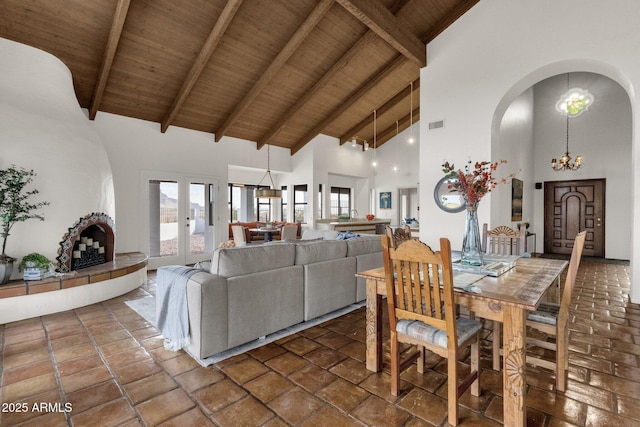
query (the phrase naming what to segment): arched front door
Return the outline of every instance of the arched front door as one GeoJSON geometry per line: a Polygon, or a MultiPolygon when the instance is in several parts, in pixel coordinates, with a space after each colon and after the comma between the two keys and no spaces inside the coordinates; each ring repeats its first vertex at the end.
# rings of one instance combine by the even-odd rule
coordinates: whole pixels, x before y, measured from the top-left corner
{"type": "Polygon", "coordinates": [[[574,240],[577,233],[583,230],[587,232],[583,255],[587,256],[604,257],[605,219],[605,179],[591,179],[587,180],[559,181],[545,182],[544,196],[545,200],[545,234],[544,238],[545,253],[562,254],[571,254],[574,240]]]}

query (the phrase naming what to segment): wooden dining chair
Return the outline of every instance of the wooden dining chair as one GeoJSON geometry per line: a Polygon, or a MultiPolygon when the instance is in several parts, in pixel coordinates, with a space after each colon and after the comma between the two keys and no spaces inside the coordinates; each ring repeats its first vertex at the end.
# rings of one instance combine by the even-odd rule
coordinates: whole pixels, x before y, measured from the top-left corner
{"type": "Polygon", "coordinates": [[[281,240],[293,239],[297,239],[297,232],[298,228],[297,225],[284,225],[281,229],[281,240]]]}
{"type": "Polygon", "coordinates": [[[245,232],[245,227],[240,225],[234,225],[230,227],[232,228],[233,239],[236,247],[237,246],[246,246],[247,242],[245,232]]]}
{"type": "Polygon", "coordinates": [[[447,359],[448,385],[448,422],[453,425],[458,425],[458,399],[469,387],[473,396],[479,396],[480,391],[479,374],[479,342],[483,323],[467,318],[457,318],[455,309],[450,241],[445,238],[440,238],[440,252],[433,252],[430,247],[416,239],[408,239],[393,247],[390,236],[384,235],[382,241],[389,316],[391,352],[391,394],[397,396],[400,391],[400,373],[418,359],[418,372],[424,373],[424,352],[425,348],[447,359]],[[458,360],[466,346],[471,348],[471,366],[469,375],[458,385],[458,360]],[[418,346],[418,350],[401,362],[399,342],[418,346]]]}
{"type": "Polygon", "coordinates": [[[392,227],[388,226],[385,227],[385,233],[390,239],[391,247],[397,247],[401,243],[412,238],[411,230],[409,226],[405,225],[406,226],[396,228],[395,231],[392,227]]]}
{"type": "Polygon", "coordinates": [[[483,227],[482,249],[484,253],[503,255],[524,255],[526,246],[526,228],[522,226],[518,232],[507,226],[499,226],[489,230],[486,222],[483,227]]]}
{"type": "MultiPolygon", "coordinates": [[[[576,235],[573,246],[560,303],[542,302],[537,310],[529,313],[526,322],[527,327],[532,328],[545,334],[549,337],[554,338],[556,342],[527,337],[527,346],[534,346],[549,350],[555,351],[555,361],[550,361],[534,355],[530,353],[526,355],[526,363],[555,371],[556,375],[556,390],[565,391],[566,387],[568,367],[568,330],[569,308],[575,283],[577,271],[579,266],[587,232],[583,231],[576,235]]],[[[502,350],[498,349],[498,361],[502,350]]],[[[494,358],[496,354],[494,349],[494,358]]]]}
{"type": "MultiPolygon", "coordinates": [[[[484,253],[498,255],[522,255],[525,253],[526,241],[526,227],[521,227],[519,233],[507,226],[499,226],[489,230],[487,223],[483,223],[483,228],[482,249],[484,253]]],[[[499,372],[500,368],[501,323],[497,321],[493,321],[493,333],[492,337],[493,343],[493,369],[499,372]]]]}

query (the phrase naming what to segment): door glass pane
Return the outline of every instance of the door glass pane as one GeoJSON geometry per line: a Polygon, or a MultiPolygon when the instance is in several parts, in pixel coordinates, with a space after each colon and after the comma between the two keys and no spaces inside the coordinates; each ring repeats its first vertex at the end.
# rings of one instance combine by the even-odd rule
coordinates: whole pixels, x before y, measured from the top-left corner
{"type": "Polygon", "coordinates": [[[201,183],[190,183],[189,188],[189,210],[188,214],[189,228],[189,253],[194,254],[200,254],[206,252],[205,241],[205,236],[207,228],[207,224],[209,217],[206,211],[207,201],[205,195],[206,185],[201,183]]]}
{"type": "Polygon", "coordinates": [[[150,237],[150,256],[155,257],[176,256],[178,252],[178,183],[174,181],[149,180],[149,185],[150,209],[149,213],[150,237]]]}

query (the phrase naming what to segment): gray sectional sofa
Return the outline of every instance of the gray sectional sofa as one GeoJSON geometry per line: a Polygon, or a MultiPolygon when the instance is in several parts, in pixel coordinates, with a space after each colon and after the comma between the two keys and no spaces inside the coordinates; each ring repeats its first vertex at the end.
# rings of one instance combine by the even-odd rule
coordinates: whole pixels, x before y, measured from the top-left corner
{"type": "Polygon", "coordinates": [[[202,359],[293,325],[306,321],[365,299],[366,293],[364,280],[355,278],[356,272],[383,266],[380,236],[367,235],[346,240],[327,240],[286,242],[234,248],[219,248],[213,254],[210,272],[202,271],[191,276],[187,283],[187,295],[191,343],[187,350],[202,359]]]}

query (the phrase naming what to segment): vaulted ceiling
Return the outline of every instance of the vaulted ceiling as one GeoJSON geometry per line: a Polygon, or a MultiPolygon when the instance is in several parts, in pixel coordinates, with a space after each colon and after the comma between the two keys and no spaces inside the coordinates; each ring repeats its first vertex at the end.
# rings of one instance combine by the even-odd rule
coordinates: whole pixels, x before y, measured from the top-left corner
{"type": "Polygon", "coordinates": [[[319,133],[339,138],[342,144],[357,137],[357,143],[374,142],[374,110],[376,118],[376,143],[378,147],[420,118],[419,70],[427,64],[425,45],[480,0],[43,0],[0,0],[0,36],[47,51],[62,60],[71,70],[77,98],[92,120],[100,111],[157,122],[159,133],[175,126],[213,133],[216,141],[226,136],[256,141],[258,149],[267,144],[289,148],[293,155],[319,133]]]}

